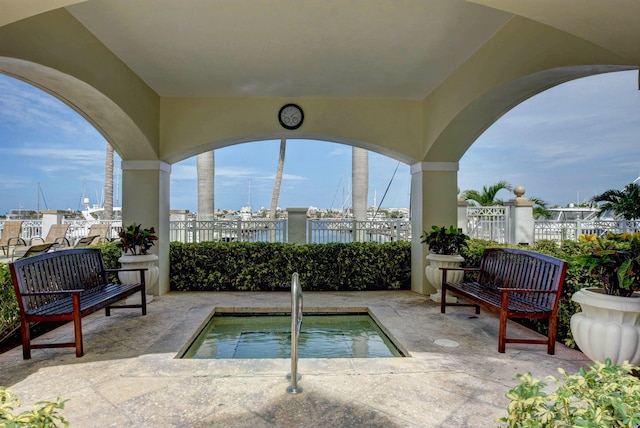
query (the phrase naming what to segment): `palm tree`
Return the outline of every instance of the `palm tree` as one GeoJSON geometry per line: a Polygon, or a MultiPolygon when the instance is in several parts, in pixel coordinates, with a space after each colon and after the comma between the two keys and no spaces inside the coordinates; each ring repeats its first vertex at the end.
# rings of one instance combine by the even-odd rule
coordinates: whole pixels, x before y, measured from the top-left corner
{"type": "Polygon", "coordinates": [[[466,190],[462,192],[461,197],[462,199],[470,201],[474,205],[486,206],[503,205],[503,201],[495,198],[498,192],[504,189],[511,191],[514,188],[510,184],[503,180],[502,180],[497,183],[489,187],[483,186],[482,192],[475,190],[466,190]]]}
{"type": "Polygon", "coordinates": [[[540,198],[535,197],[531,197],[530,200],[534,202],[533,211],[533,215],[534,219],[538,219],[542,217],[544,218],[548,218],[552,215],[548,209],[548,203],[540,198]]]}
{"type": "MultiPolygon", "coordinates": [[[[368,168],[368,150],[353,146],[352,149],[352,198],[353,216],[355,221],[362,221],[366,220],[368,193],[368,181],[369,177],[368,168]]],[[[364,241],[364,234],[357,234],[354,238],[355,242],[364,241]]]]}
{"type": "Polygon", "coordinates": [[[114,149],[107,141],[106,148],[105,175],[105,198],[103,208],[103,220],[113,220],[113,190],[114,182],[113,184],[114,161],[114,149]]]}
{"type": "MultiPolygon", "coordinates": [[[[275,222],[277,206],[278,202],[282,179],[286,148],[286,139],[281,139],[280,146],[278,163],[271,203],[269,214],[269,217],[272,222],[275,222]]],[[[270,236],[271,242],[275,242],[276,232],[275,228],[273,226],[270,231],[270,236]]]]}
{"type": "Polygon", "coordinates": [[[198,220],[203,221],[209,221],[214,219],[214,185],[215,159],[213,150],[196,155],[197,157],[197,172],[198,194],[198,220]]]}
{"type": "Polygon", "coordinates": [[[623,190],[619,190],[611,189],[604,192],[591,198],[591,201],[597,204],[603,202],[599,207],[600,209],[598,216],[602,215],[607,211],[612,211],[616,216],[620,216],[626,220],[630,220],[634,221],[634,230],[636,229],[635,224],[635,220],[640,219],[640,185],[634,182],[625,186],[623,190]]]}

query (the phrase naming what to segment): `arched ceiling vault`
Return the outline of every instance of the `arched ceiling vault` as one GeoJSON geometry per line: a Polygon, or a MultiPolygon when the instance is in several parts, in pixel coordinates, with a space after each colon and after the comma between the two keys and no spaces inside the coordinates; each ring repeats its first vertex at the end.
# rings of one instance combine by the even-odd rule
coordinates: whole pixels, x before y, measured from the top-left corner
{"type": "Polygon", "coordinates": [[[56,95],[91,121],[116,148],[123,159],[154,159],[173,162],[208,146],[216,147],[260,136],[305,136],[344,142],[379,151],[409,163],[420,161],[456,161],[480,133],[515,104],[553,85],[591,74],[637,67],[640,62],[640,1],[617,0],[614,8],[599,0],[419,0],[371,2],[367,0],[268,0],[257,2],[250,0],[100,0],[78,1],[50,0],[4,0],[0,5],[0,71],[21,78],[56,95]],[[287,101],[305,102],[309,120],[299,132],[286,134],[274,124],[273,110],[287,101]],[[181,104],[189,108],[189,115],[200,115],[198,124],[179,116],[181,104]],[[207,127],[207,132],[193,131],[194,126],[207,127]]]}

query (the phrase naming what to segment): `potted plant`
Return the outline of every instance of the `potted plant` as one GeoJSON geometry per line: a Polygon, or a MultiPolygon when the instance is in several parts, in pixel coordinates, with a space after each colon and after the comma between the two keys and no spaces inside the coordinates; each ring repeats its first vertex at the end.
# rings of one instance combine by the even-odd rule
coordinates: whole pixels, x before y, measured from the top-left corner
{"type": "MultiPolygon", "coordinates": [[[[151,302],[153,298],[150,292],[156,285],[159,277],[159,270],[156,264],[158,258],[156,254],[148,253],[148,250],[156,244],[153,242],[158,240],[153,227],[149,228],[142,228],[142,225],[134,223],[119,232],[120,241],[116,245],[122,249],[122,255],[118,260],[123,269],[146,268],[145,277],[145,283],[147,291],[147,303],[151,302]]],[[[126,284],[140,283],[139,272],[126,272],[120,271],[118,275],[121,283],[126,284]]]]}
{"type": "MultiPolygon", "coordinates": [[[[425,274],[428,281],[437,291],[429,296],[435,302],[441,302],[442,274],[439,267],[459,267],[465,259],[459,254],[461,249],[467,245],[468,236],[463,233],[452,225],[448,227],[441,227],[433,225],[430,232],[424,231],[420,238],[422,243],[426,244],[430,252],[425,258],[430,262],[425,268],[425,274]]],[[[462,281],[464,274],[462,271],[456,272],[449,271],[447,277],[447,281],[458,282],[462,281]]],[[[453,303],[457,303],[457,298],[452,295],[446,295],[447,302],[453,303]]]]}
{"type": "Polygon", "coordinates": [[[148,250],[155,245],[154,243],[158,238],[156,237],[154,227],[143,229],[140,224],[133,223],[118,233],[120,240],[117,245],[126,255],[129,251],[132,255],[146,255],[148,250]]]}
{"type": "Polygon", "coordinates": [[[572,300],[580,304],[582,311],[573,315],[570,324],[571,331],[576,342],[584,354],[593,360],[602,361],[609,357],[616,365],[628,360],[633,364],[640,364],[640,288],[640,237],[636,234],[608,234],[606,239],[597,239],[592,249],[585,254],[576,256],[574,260],[582,269],[585,275],[594,279],[601,284],[600,288],[586,287],[573,294],[572,300]]]}

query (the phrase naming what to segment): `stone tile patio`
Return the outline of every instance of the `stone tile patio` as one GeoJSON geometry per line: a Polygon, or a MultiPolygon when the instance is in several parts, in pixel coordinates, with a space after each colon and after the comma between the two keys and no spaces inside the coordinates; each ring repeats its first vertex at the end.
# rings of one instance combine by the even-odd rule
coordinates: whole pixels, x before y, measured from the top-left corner
{"type": "MultiPolygon", "coordinates": [[[[573,372],[590,362],[583,354],[558,344],[555,356],[548,356],[544,345],[508,344],[506,354],[497,353],[498,318],[484,310],[479,317],[469,308],[449,308],[447,314],[440,314],[439,307],[425,296],[408,291],[387,292],[306,292],[305,310],[324,308],[367,308],[411,356],[407,358],[351,359],[301,359],[299,367],[303,392],[296,395],[287,394],[285,376],[290,370],[289,359],[213,360],[182,360],[174,357],[216,308],[290,309],[290,293],[227,292],[221,293],[171,293],[155,298],[144,317],[136,310],[114,310],[110,318],[99,312],[83,319],[85,356],[77,359],[72,348],[33,350],[31,360],[23,361],[20,347],[0,355],[0,385],[10,387],[22,400],[24,410],[37,400],[61,398],[69,399],[63,414],[74,427],[211,427],[479,427],[496,426],[494,419],[505,415],[507,403],[505,393],[516,384],[515,374],[529,371],[538,377],[556,374],[558,366],[573,372]]],[[[65,325],[36,340],[56,341],[73,336],[72,325],[65,325]]],[[[514,323],[509,325],[509,334],[532,337],[537,334],[514,323]]]]}

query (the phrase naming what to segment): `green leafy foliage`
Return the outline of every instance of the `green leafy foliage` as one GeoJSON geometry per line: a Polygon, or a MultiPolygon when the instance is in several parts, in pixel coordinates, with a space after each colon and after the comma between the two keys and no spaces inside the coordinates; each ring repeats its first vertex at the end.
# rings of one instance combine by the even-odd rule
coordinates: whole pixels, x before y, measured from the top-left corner
{"type": "Polygon", "coordinates": [[[578,373],[572,375],[560,368],[560,378],[550,376],[544,381],[535,378],[529,373],[517,376],[520,383],[508,392],[506,396],[511,401],[508,407],[508,416],[498,419],[497,422],[502,422],[504,427],[514,428],[525,427],[603,427],[640,427],[640,380],[632,374],[640,368],[625,363],[621,366],[612,364],[608,358],[604,363],[596,362],[587,369],[582,368],[578,373]],[[548,382],[558,385],[554,392],[548,392],[548,382]]]}
{"type": "Polygon", "coordinates": [[[486,206],[499,205],[503,205],[503,201],[496,198],[497,193],[503,190],[511,191],[514,187],[504,180],[502,180],[490,186],[483,186],[482,191],[474,190],[464,190],[460,196],[461,199],[469,201],[474,205],[486,206]]]}
{"type": "Polygon", "coordinates": [[[595,277],[608,295],[629,296],[636,291],[640,291],[640,234],[615,234],[609,233],[603,238],[597,238],[591,241],[593,244],[590,251],[576,255],[574,259],[583,269],[587,275],[595,277]]]}
{"type": "Polygon", "coordinates": [[[8,264],[0,263],[0,341],[3,340],[19,328],[20,323],[18,303],[16,298],[8,264]]]}
{"type": "MultiPolygon", "coordinates": [[[[94,247],[100,248],[107,269],[117,269],[121,267],[118,261],[122,254],[122,252],[117,243],[118,242],[106,241],[103,241],[91,246],[94,247]]],[[[115,283],[119,283],[118,275],[113,273],[109,273],[108,276],[110,282],[115,283]]]]}
{"type": "Polygon", "coordinates": [[[599,204],[600,209],[599,216],[608,211],[613,211],[614,214],[628,220],[634,220],[640,218],[640,184],[633,182],[625,186],[623,190],[611,189],[593,197],[591,201],[599,204]]]}
{"type": "Polygon", "coordinates": [[[250,291],[289,290],[292,272],[297,272],[305,290],[378,290],[410,288],[410,242],[396,242],[383,244],[371,243],[339,243],[302,245],[274,243],[212,242],[189,244],[173,242],[170,248],[170,285],[172,290],[250,291]]]}
{"type": "Polygon", "coordinates": [[[20,399],[8,389],[0,386],[0,427],[12,428],[25,427],[52,428],[62,426],[69,426],[68,421],[61,415],[60,411],[64,409],[64,405],[69,400],[63,400],[59,397],[56,402],[46,401],[37,402],[30,411],[24,411],[18,414],[14,414],[14,407],[20,407],[20,399]]]}
{"type": "Polygon", "coordinates": [[[442,255],[450,255],[459,254],[462,248],[466,246],[469,237],[452,225],[448,228],[433,225],[431,232],[424,231],[420,238],[421,238],[421,243],[426,244],[431,252],[442,255]]]}

